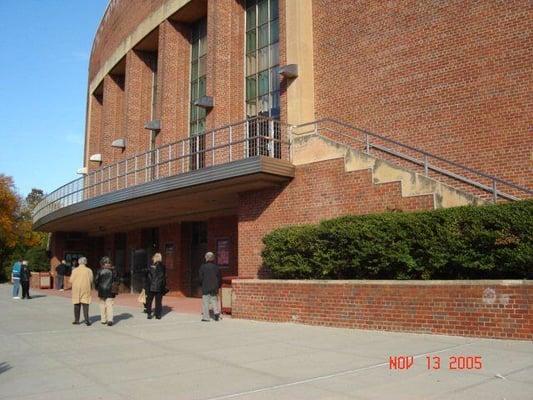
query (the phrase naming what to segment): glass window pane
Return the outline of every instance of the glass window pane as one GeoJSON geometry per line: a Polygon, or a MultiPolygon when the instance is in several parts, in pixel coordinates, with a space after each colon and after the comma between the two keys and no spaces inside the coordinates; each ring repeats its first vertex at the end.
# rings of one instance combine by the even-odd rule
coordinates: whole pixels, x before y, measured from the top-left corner
{"type": "Polygon", "coordinates": [[[260,97],[258,100],[258,105],[259,113],[263,115],[268,114],[269,108],[269,95],[267,95],[260,97]]]}
{"type": "Polygon", "coordinates": [[[191,122],[190,127],[190,131],[191,135],[194,135],[196,132],[196,122],[191,122]]]}
{"type": "Polygon", "coordinates": [[[268,21],[268,0],[260,0],[258,4],[258,25],[262,25],[268,21]]]}
{"type": "Polygon", "coordinates": [[[254,76],[252,77],[248,77],[246,80],[246,98],[247,100],[251,99],[255,99],[256,95],[257,97],[256,90],[256,77],[254,76]]]}
{"type": "Polygon", "coordinates": [[[246,49],[247,53],[253,51],[255,51],[256,47],[256,31],[255,29],[246,33],[246,49]]]}
{"type": "MultiPolygon", "coordinates": [[[[207,58],[208,57],[204,56],[200,58],[198,62],[198,75],[199,77],[207,75],[206,74],[206,62],[207,58]]],[[[193,76],[194,78],[194,75],[193,76]]]]}
{"type": "Polygon", "coordinates": [[[274,66],[279,64],[279,43],[275,43],[270,46],[270,66],[274,66]]]}
{"type": "Polygon", "coordinates": [[[201,97],[206,95],[206,80],[205,76],[199,79],[198,90],[198,97],[201,97]]]}
{"type": "Polygon", "coordinates": [[[268,24],[264,24],[258,28],[258,48],[261,48],[269,44],[268,29],[268,24]]]}
{"type": "Polygon", "coordinates": [[[278,13],[279,15],[278,8],[278,0],[270,0],[270,19],[272,20],[278,18],[278,13]]]}
{"type": "Polygon", "coordinates": [[[279,80],[279,67],[275,67],[270,70],[270,91],[278,91],[280,87],[279,80]]]}
{"type": "Polygon", "coordinates": [[[246,14],[246,29],[247,31],[256,27],[256,10],[255,3],[253,6],[247,9],[246,14]]]}
{"type": "Polygon", "coordinates": [[[192,55],[191,57],[193,60],[197,58],[198,56],[198,41],[193,38],[192,49],[192,55]]]}
{"type": "Polygon", "coordinates": [[[259,85],[258,95],[263,95],[269,92],[269,71],[264,71],[260,73],[259,74],[259,85]]]}
{"type": "Polygon", "coordinates": [[[198,98],[198,81],[193,81],[195,82],[191,82],[191,102],[198,98]]]}
{"type": "Polygon", "coordinates": [[[256,103],[254,102],[248,102],[247,105],[247,118],[252,117],[257,115],[257,110],[256,103]]]}
{"type": "Polygon", "coordinates": [[[198,119],[202,119],[206,117],[206,109],[201,107],[198,107],[198,119]]]}
{"type": "Polygon", "coordinates": [[[257,70],[256,65],[256,53],[254,52],[255,53],[251,53],[246,56],[247,61],[246,68],[246,75],[248,76],[253,75],[255,74],[257,70]]]}
{"type": "Polygon", "coordinates": [[[279,40],[279,20],[276,19],[270,23],[270,43],[278,42],[279,40]]]}
{"type": "Polygon", "coordinates": [[[197,118],[197,113],[198,107],[193,105],[191,105],[191,121],[195,121],[197,118]]]}
{"type": "Polygon", "coordinates": [[[271,105],[270,116],[275,118],[279,117],[280,113],[280,97],[279,92],[274,92],[272,93],[271,94],[271,105]]]}
{"type": "Polygon", "coordinates": [[[206,36],[204,36],[200,38],[199,43],[199,56],[202,56],[206,54],[207,52],[207,43],[206,36]]]}
{"type": "Polygon", "coordinates": [[[198,121],[197,133],[200,133],[205,131],[205,119],[202,119],[198,121]]]}
{"type": "Polygon", "coordinates": [[[263,48],[258,51],[259,63],[258,67],[259,71],[267,69],[269,65],[268,64],[268,52],[269,48],[267,47],[263,48]]]}
{"type": "Polygon", "coordinates": [[[191,79],[196,79],[198,75],[198,63],[196,62],[192,62],[191,67],[191,79]]]}

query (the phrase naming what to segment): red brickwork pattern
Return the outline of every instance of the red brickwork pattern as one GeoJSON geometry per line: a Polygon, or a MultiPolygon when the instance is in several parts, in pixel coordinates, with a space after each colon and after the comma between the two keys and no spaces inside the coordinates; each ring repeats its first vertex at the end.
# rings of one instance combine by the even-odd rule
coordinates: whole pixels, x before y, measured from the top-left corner
{"type": "Polygon", "coordinates": [[[164,0],[111,0],[108,8],[96,33],[91,54],[89,69],[89,82],[93,79],[100,69],[124,39],[147,17],[164,3],[164,0]]]}
{"type": "Polygon", "coordinates": [[[316,118],[331,117],[348,121],[368,130],[384,134],[449,159],[523,185],[531,185],[533,174],[531,155],[531,77],[533,61],[530,32],[533,28],[533,10],[531,1],[519,0],[502,2],[472,1],[421,2],[415,0],[396,2],[314,0],[313,11],[316,118]]]}
{"type": "Polygon", "coordinates": [[[232,311],[233,317],[260,320],[284,322],[290,321],[307,324],[338,327],[438,334],[510,339],[533,340],[533,317],[532,313],[533,293],[533,284],[524,282],[487,281],[447,283],[442,281],[425,283],[420,281],[371,283],[360,281],[319,282],[313,281],[285,281],[233,280],[234,296],[232,311]]]}
{"type": "Polygon", "coordinates": [[[241,193],[239,199],[239,276],[251,277],[268,275],[268,271],[260,271],[261,262],[262,238],[271,231],[279,227],[295,224],[317,223],[322,220],[349,214],[366,214],[394,210],[422,210],[433,209],[433,195],[428,195],[402,198],[400,183],[373,184],[370,171],[344,172],[344,159],[335,159],[297,167],[294,179],[286,185],[277,189],[241,193]]]}

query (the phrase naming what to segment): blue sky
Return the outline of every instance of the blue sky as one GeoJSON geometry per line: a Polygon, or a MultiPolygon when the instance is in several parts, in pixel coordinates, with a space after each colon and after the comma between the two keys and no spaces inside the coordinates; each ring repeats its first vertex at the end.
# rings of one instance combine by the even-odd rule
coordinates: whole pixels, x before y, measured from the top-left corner
{"type": "Polygon", "coordinates": [[[0,0],[0,173],[12,176],[19,193],[24,196],[34,187],[49,192],[77,177],[76,170],[83,165],[83,155],[88,61],[94,35],[107,4],[107,0],[0,0]]]}

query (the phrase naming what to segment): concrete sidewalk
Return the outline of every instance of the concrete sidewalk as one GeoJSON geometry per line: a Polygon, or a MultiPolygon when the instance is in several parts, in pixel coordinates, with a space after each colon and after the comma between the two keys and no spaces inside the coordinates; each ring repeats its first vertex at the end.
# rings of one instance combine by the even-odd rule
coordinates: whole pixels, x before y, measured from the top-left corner
{"type": "Polygon", "coordinates": [[[293,324],[276,324],[227,319],[220,322],[201,323],[198,315],[169,313],[161,320],[147,320],[138,307],[116,306],[116,325],[109,327],[100,324],[97,304],[91,304],[92,326],[72,326],[72,305],[67,298],[35,293],[33,300],[13,300],[10,295],[11,285],[0,285],[0,399],[213,399],[396,399],[533,399],[533,342],[506,341],[313,327],[293,324]],[[448,369],[451,356],[480,356],[482,369],[448,369]],[[390,356],[413,355],[413,366],[406,370],[390,370],[390,356]],[[434,366],[438,356],[441,360],[440,369],[428,370],[426,365],[427,355],[434,366]]]}

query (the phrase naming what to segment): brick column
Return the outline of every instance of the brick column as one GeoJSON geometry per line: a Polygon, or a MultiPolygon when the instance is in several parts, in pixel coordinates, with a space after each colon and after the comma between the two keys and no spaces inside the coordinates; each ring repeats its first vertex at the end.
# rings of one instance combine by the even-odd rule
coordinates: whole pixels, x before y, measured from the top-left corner
{"type": "Polygon", "coordinates": [[[189,41],[190,33],[189,27],[182,23],[166,20],[159,27],[158,77],[157,117],[162,121],[162,128],[157,138],[157,145],[169,143],[188,137],[189,88],[190,72],[190,45],[189,41]]]}
{"type": "Polygon", "coordinates": [[[102,156],[102,167],[111,164],[120,159],[120,150],[111,148],[111,144],[113,140],[123,137],[124,131],[123,132],[124,94],[124,76],[120,75],[106,75],[104,79],[104,87],[102,119],[102,137],[100,149],[102,156]]]}
{"type": "Polygon", "coordinates": [[[136,153],[149,150],[150,131],[145,130],[144,126],[151,118],[152,71],[151,71],[146,53],[134,50],[127,52],[126,59],[125,96],[125,115],[124,125],[125,129],[126,147],[125,156],[130,156],[136,153]]]}
{"type": "Polygon", "coordinates": [[[209,129],[244,119],[244,8],[239,0],[218,0],[208,2],[207,39],[208,43],[207,58],[207,95],[214,98],[214,109],[207,115],[207,128],[209,129]]]}
{"type": "Polygon", "coordinates": [[[98,168],[97,164],[89,161],[89,157],[93,154],[100,152],[100,146],[102,122],[102,107],[103,99],[102,95],[93,95],[95,94],[89,96],[89,111],[87,133],[88,137],[87,142],[87,146],[84,164],[88,169],[89,172],[98,168]]]}

